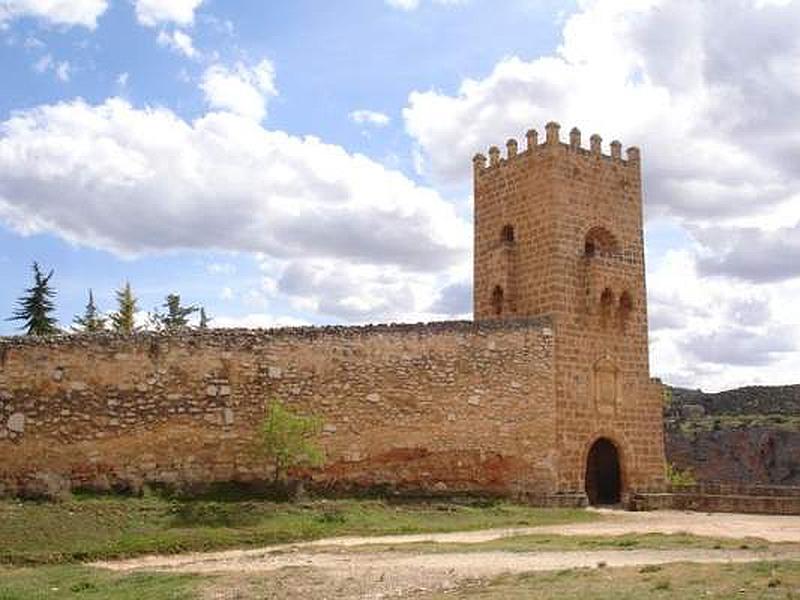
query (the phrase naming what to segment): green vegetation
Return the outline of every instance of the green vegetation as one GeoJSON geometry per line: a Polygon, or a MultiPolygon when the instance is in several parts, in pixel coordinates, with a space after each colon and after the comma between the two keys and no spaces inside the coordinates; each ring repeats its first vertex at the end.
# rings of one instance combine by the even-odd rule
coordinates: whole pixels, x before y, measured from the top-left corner
{"type": "Polygon", "coordinates": [[[477,581],[463,587],[455,595],[453,591],[416,596],[420,600],[443,600],[455,597],[465,600],[511,600],[580,598],[584,600],[614,600],[633,599],[640,600],[682,598],[728,598],[759,599],[774,598],[787,599],[796,598],[800,584],[800,562],[762,562],[746,564],[691,564],[683,563],[658,566],[652,565],[639,568],[568,569],[562,571],[503,576],[488,582],[477,581]]]}
{"type": "Polygon", "coordinates": [[[276,483],[285,480],[288,469],[300,465],[319,466],[324,462],[324,455],[316,440],[321,431],[322,423],[320,418],[295,414],[277,401],[272,401],[269,405],[266,415],[258,430],[258,448],[271,462],[274,469],[274,478],[276,483]]]}
{"type": "Polygon", "coordinates": [[[692,418],[682,421],[679,426],[682,433],[690,436],[713,431],[744,429],[759,427],[796,432],[800,429],[800,416],[779,414],[746,414],[742,415],[715,415],[692,418]]]}
{"type": "Polygon", "coordinates": [[[667,463],[666,468],[666,478],[668,483],[673,486],[691,486],[697,483],[691,468],[687,468],[682,470],[671,463],[667,463]]]}
{"type": "Polygon", "coordinates": [[[0,600],[21,600],[44,599],[113,598],[117,600],[163,599],[176,600],[196,598],[196,586],[204,579],[190,575],[160,574],[141,573],[122,574],[75,565],[63,565],[46,567],[9,569],[0,567],[0,600]]]}
{"type": "Polygon", "coordinates": [[[107,322],[107,318],[100,314],[95,303],[92,290],[90,288],[88,300],[83,316],[76,316],[73,321],[73,329],[78,332],[95,333],[105,331],[107,322]]]}
{"type": "Polygon", "coordinates": [[[127,335],[131,335],[135,330],[135,315],[137,311],[137,298],[134,296],[129,282],[126,282],[123,288],[116,291],[116,297],[118,308],[116,312],[111,315],[112,328],[117,333],[127,335]]]}
{"type": "Polygon", "coordinates": [[[546,525],[589,521],[599,518],[595,513],[576,509],[539,509],[500,502],[477,506],[438,503],[390,504],[379,501],[327,501],[287,504],[250,500],[229,501],[165,499],[161,498],[77,497],[61,503],[0,501],[0,563],[20,565],[85,561],[153,553],[173,553],[256,546],[322,538],[330,536],[475,530],[496,527],[546,525]]]}
{"type": "Polygon", "coordinates": [[[669,386],[664,386],[663,390],[662,397],[664,408],[667,412],[672,408],[673,404],[673,395],[672,390],[669,386]]]}
{"type": "MultiPolygon", "coordinates": [[[[83,314],[74,316],[71,330],[63,331],[59,329],[57,320],[53,315],[55,308],[54,300],[56,293],[49,283],[54,273],[52,269],[46,276],[35,261],[32,266],[34,277],[33,286],[25,290],[24,295],[19,298],[17,307],[9,321],[24,321],[20,329],[25,330],[27,335],[42,336],[70,333],[96,333],[106,331],[109,326],[112,331],[129,336],[138,330],[134,320],[138,310],[137,301],[128,282],[115,292],[117,305],[117,310],[106,317],[98,309],[91,288],[88,294],[88,299],[83,314]]],[[[182,305],[180,295],[172,293],[167,295],[162,306],[166,310],[163,314],[156,309],[150,314],[147,327],[156,331],[174,332],[189,328],[189,317],[199,311],[199,329],[207,329],[211,320],[203,308],[182,305]]]]}
{"type": "Polygon", "coordinates": [[[166,311],[164,314],[155,309],[149,316],[150,323],[152,328],[157,331],[175,332],[183,330],[189,327],[189,317],[200,309],[195,306],[185,306],[181,304],[181,299],[179,294],[172,293],[167,295],[162,306],[166,311]]]}
{"type": "Polygon", "coordinates": [[[34,277],[33,287],[27,289],[22,297],[18,301],[18,306],[9,320],[24,321],[20,329],[25,330],[27,335],[40,336],[53,335],[59,333],[56,319],[51,315],[55,309],[54,298],[56,293],[49,283],[53,275],[52,270],[45,276],[36,261],[32,266],[34,277]]]}
{"type": "Polygon", "coordinates": [[[208,317],[204,307],[200,307],[199,312],[199,321],[198,328],[202,330],[208,329],[210,321],[213,320],[209,317],[208,317]]]}
{"type": "MultiPolygon", "coordinates": [[[[742,539],[703,537],[684,533],[672,534],[648,533],[650,534],[628,534],[616,536],[583,536],[542,534],[522,535],[475,543],[426,542],[407,544],[368,544],[348,547],[349,552],[383,552],[387,551],[420,553],[506,552],[586,551],[603,550],[673,550],[686,549],[767,550],[771,548],[797,548],[794,544],[773,544],[761,539],[742,539]]],[[[323,551],[327,548],[320,545],[317,549],[323,551]]]]}

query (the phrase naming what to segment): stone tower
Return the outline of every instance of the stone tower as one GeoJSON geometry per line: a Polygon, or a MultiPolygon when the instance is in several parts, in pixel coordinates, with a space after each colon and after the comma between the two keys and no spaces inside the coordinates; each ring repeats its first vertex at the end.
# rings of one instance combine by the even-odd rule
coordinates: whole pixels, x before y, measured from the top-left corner
{"type": "Polygon", "coordinates": [[[613,501],[633,490],[658,489],[663,485],[664,464],[661,384],[649,378],[647,317],[643,241],[640,154],[638,148],[629,148],[624,159],[619,141],[610,143],[610,155],[603,155],[600,136],[592,135],[588,149],[582,147],[580,130],[572,128],[568,143],[561,142],[558,123],[548,123],[544,142],[540,144],[536,130],[527,132],[527,148],[520,152],[516,140],[508,140],[504,158],[497,147],[490,148],[488,161],[481,153],[474,157],[475,236],[474,251],[474,319],[522,319],[549,313],[553,320],[555,339],[555,401],[558,492],[586,491],[592,501],[613,501]]]}

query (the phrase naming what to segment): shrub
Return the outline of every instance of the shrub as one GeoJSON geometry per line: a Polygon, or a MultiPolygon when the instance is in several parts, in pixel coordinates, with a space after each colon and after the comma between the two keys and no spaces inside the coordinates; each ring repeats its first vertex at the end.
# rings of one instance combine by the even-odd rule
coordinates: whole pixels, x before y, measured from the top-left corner
{"type": "Polygon", "coordinates": [[[673,486],[691,486],[697,483],[696,479],[690,468],[688,468],[681,470],[671,463],[667,463],[666,470],[666,478],[669,484],[673,486]]]}
{"type": "Polygon", "coordinates": [[[276,484],[285,480],[289,468],[302,465],[319,466],[324,462],[324,455],[316,440],[321,432],[322,424],[321,420],[314,416],[305,416],[293,413],[278,401],[272,401],[269,405],[267,413],[258,430],[258,445],[260,452],[270,460],[274,469],[274,480],[276,484]]]}

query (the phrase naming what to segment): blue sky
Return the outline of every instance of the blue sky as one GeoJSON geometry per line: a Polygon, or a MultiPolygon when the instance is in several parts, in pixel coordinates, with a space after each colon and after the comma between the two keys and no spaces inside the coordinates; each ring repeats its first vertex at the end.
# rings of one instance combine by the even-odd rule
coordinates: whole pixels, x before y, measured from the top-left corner
{"type": "MultiPolygon", "coordinates": [[[[644,148],[652,372],[672,383],[715,389],[741,384],[797,382],[799,319],[790,307],[800,288],[800,165],[798,3],[784,0],[742,0],[732,3],[656,0],[506,1],[498,5],[479,0],[366,0],[273,2],[197,0],[0,0],[0,276],[0,312],[9,313],[29,278],[32,259],[55,271],[59,318],[65,325],[82,309],[90,287],[104,310],[113,308],[113,290],[129,279],[145,312],[171,291],[206,309],[220,327],[460,318],[470,312],[471,244],[470,155],[552,119],[644,148]]],[[[2,321],[0,333],[14,333],[14,324],[2,321]]]]}

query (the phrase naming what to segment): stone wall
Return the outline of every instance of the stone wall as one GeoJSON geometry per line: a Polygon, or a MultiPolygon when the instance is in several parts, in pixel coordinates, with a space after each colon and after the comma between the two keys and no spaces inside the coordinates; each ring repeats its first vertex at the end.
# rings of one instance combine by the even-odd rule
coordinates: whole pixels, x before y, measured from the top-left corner
{"type": "Polygon", "coordinates": [[[553,335],[550,320],[543,318],[512,322],[477,324],[466,322],[356,327],[192,331],[173,336],[141,334],[128,338],[111,335],[61,337],[48,340],[9,338],[0,342],[0,484],[7,492],[22,491],[52,477],[67,479],[72,486],[126,488],[149,482],[176,485],[265,479],[271,475],[265,461],[252,453],[253,433],[270,399],[279,399],[296,411],[320,416],[325,421],[321,441],[327,456],[325,467],[308,474],[319,485],[367,488],[381,486],[402,491],[469,491],[547,495],[556,491],[556,470],[553,335]]]}
{"type": "Polygon", "coordinates": [[[709,512],[754,513],[759,514],[800,515],[800,487],[733,484],[722,482],[709,482],[700,485],[673,487],[664,493],[654,493],[635,494],[631,499],[630,506],[631,510],[685,510],[709,512]]]}

